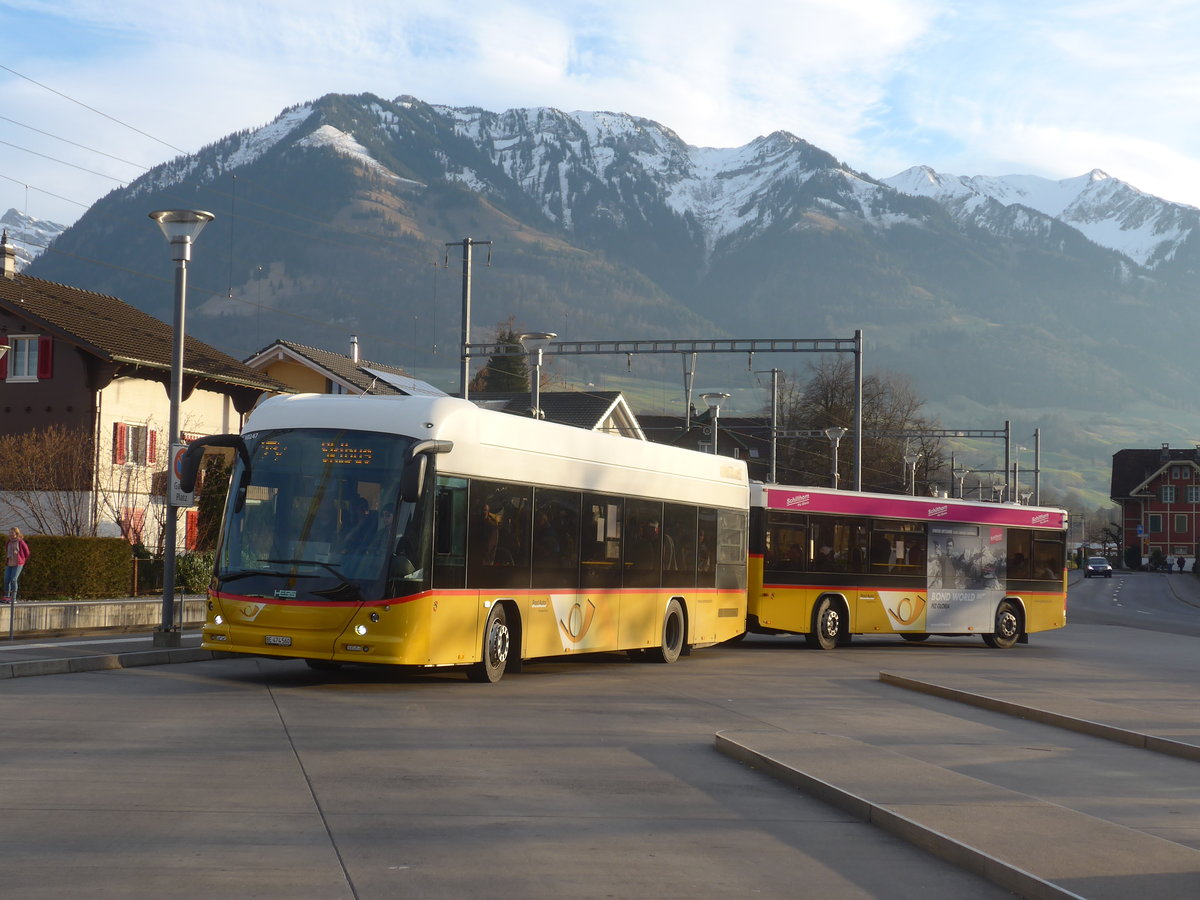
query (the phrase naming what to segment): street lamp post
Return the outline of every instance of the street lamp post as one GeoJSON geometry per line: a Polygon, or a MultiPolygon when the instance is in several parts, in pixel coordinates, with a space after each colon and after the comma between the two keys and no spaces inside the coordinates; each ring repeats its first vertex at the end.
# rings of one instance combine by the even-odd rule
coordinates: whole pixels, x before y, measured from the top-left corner
{"type": "Polygon", "coordinates": [[[954,476],[958,482],[958,499],[964,499],[964,483],[965,477],[972,471],[966,467],[956,467],[953,471],[954,476]]]}
{"type": "Polygon", "coordinates": [[[154,646],[174,647],[180,645],[180,633],[175,627],[174,604],[177,540],[177,508],[178,504],[172,476],[177,446],[181,442],[180,417],[183,389],[183,360],[184,354],[187,265],[191,257],[191,246],[206,224],[214,219],[213,214],[204,211],[186,210],[161,210],[148,214],[159,226],[171,245],[172,257],[176,264],[172,362],[171,369],[169,428],[168,486],[164,530],[164,579],[161,627],[154,635],[154,646]]]}
{"type": "Polygon", "coordinates": [[[521,346],[527,351],[532,370],[531,379],[531,408],[530,413],[534,418],[543,419],[544,415],[540,407],[540,373],[543,351],[558,334],[548,332],[521,333],[518,337],[521,346]]]}
{"type": "Polygon", "coordinates": [[[917,463],[922,455],[918,453],[908,453],[903,457],[906,467],[906,475],[910,488],[910,495],[915,496],[915,471],[917,463]]]}
{"type": "Polygon", "coordinates": [[[712,452],[715,456],[718,452],[719,415],[722,402],[730,397],[730,393],[720,392],[707,392],[700,395],[710,410],[712,425],[712,452]]]}
{"type": "Polygon", "coordinates": [[[847,432],[846,428],[838,426],[834,426],[824,429],[825,436],[831,441],[832,469],[832,487],[836,490],[839,486],[838,455],[838,449],[841,439],[847,432]]]}

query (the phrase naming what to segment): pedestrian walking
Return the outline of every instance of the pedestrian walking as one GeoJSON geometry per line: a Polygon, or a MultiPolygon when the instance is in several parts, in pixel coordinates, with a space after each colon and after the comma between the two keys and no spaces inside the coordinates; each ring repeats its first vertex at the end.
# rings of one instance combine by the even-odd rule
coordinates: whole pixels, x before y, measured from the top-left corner
{"type": "Polygon", "coordinates": [[[20,529],[14,526],[10,530],[6,548],[6,561],[3,598],[3,603],[8,604],[15,602],[17,595],[19,579],[22,571],[30,556],[30,550],[28,544],[24,541],[20,529]]]}

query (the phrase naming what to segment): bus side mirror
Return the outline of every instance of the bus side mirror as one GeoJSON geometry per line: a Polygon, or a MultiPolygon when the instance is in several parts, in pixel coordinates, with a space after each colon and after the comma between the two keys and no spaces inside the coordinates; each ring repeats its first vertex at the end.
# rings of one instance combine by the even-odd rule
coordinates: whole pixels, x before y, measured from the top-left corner
{"type": "Polygon", "coordinates": [[[401,499],[406,502],[415,503],[420,499],[424,482],[428,456],[422,453],[410,458],[405,465],[401,482],[401,499]]]}
{"type": "Polygon", "coordinates": [[[210,435],[196,439],[189,444],[182,458],[179,479],[180,490],[191,494],[194,490],[201,462],[206,448],[211,447],[231,447],[236,449],[243,462],[245,470],[249,470],[249,458],[248,451],[240,434],[225,434],[221,435],[210,435]]]}
{"type": "Polygon", "coordinates": [[[415,503],[420,499],[423,489],[429,454],[448,453],[453,447],[453,442],[445,440],[427,440],[414,445],[404,466],[401,478],[401,499],[406,502],[415,503]]]}

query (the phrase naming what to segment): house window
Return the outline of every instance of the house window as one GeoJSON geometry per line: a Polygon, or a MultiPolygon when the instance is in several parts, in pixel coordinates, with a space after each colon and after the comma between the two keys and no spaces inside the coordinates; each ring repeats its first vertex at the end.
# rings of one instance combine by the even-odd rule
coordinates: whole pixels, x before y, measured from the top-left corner
{"type": "Polygon", "coordinates": [[[124,537],[132,544],[142,543],[144,534],[146,510],[126,507],[122,509],[118,524],[124,537]]]}
{"type": "Polygon", "coordinates": [[[351,390],[343,385],[330,379],[327,379],[327,393],[336,395],[351,394],[351,390]]]}
{"type": "Polygon", "coordinates": [[[1184,515],[1178,514],[1174,516],[1174,532],[1177,534],[1186,534],[1188,531],[1188,516],[1184,515]]]}
{"type": "Polygon", "coordinates": [[[1192,503],[1200,502],[1200,486],[1191,485],[1186,488],[1186,492],[1187,502],[1192,503]]]}
{"type": "Polygon", "coordinates": [[[125,423],[114,423],[113,446],[113,465],[133,465],[146,466],[155,462],[156,454],[157,433],[144,425],[125,423]]]}
{"type": "Polygon", "coordinates": [[[1148,529],[1149,533],[1158,533],[1162,531],[1162,520],[1160,514],[1150,514],[1148,517],[1148,529]]]}
{"type": "Polygon", "coordinates": [[[53,340],[48,336],[26,335],[10,335],[6,342],[10,352],[0,361],[0,375],[10,382],[28,382],[51,378],[52,374],[52,360],[53,340]]]}
{"type": "Polygon", "coordinates": [[[1171,480],[1179,480],[1181,477],[1181,469],[1177,466],[1172,466],[1170,472],[1170,476],[1171,480]]]}
{"type": "Polygon", "coordinates": [[[1175,502],[1176,496],[1176,488],[1172,485],[1166,485],[1161,488],[1161,500],[1165,503],[1171,503],[1175,502]]]}

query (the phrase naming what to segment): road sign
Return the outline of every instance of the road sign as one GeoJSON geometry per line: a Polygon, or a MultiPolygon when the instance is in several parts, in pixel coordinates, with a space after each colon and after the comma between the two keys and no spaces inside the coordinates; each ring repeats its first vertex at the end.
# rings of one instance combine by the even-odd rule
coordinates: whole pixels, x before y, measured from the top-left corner
{"type": "Polygon", "coordinates": [[[184,492],[180,489],[181,468],[183,456],[187,448],[187,444],[172,444],[171,447],[168,496],[169,494],[169,505],[177,507],[189,507],[195,505],[194,493],[184,492]]]}

